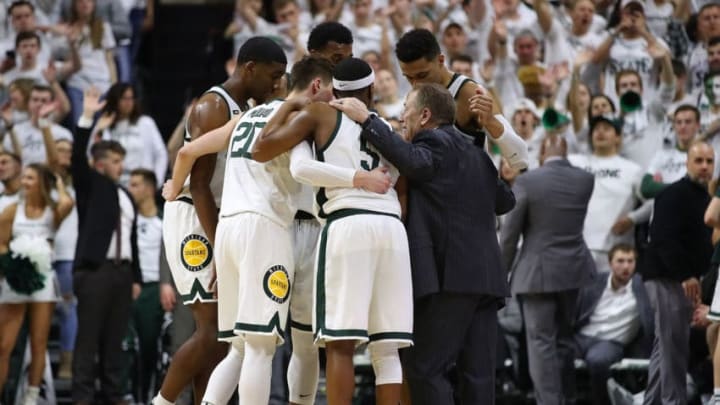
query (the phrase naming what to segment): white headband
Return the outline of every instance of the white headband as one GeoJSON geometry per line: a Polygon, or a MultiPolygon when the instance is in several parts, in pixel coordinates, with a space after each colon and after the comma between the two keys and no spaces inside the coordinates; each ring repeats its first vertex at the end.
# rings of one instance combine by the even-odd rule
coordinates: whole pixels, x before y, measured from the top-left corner
{"type": "Polygon", "coordinates": [[[373,84],[375,79],[374,72],[371,71],[369,75],[363,78],[355,80],[349,81],[338,80],[334,78],[332,79],[334,89],[340,91],[351,91],[365,88],[373,84]]]}

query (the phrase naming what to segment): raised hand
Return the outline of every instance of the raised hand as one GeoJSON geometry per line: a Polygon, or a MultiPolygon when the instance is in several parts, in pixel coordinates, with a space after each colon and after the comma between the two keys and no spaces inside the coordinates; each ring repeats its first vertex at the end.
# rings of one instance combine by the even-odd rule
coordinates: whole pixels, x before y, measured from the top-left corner
{"type": "Polygon", "coordinates": [[[54,112],[55,112],[58,106],[56,102],[50,102],[41,106],[38,113],[40,118],[49,118],[50,115],[54,112]]]}
{"type": "Polygon", "coordinates": [[[503,41],[507,41],[508,35],[508,30],[506,25],[501,18],[497,17],[496,18],[493,24],[493,29],[498,40],[502,42],[503,41]]]}
{"type": "Polygon", "coordinates": [[[42,70],[42,74],[46,81],[50,84],[55,83],[57,80],[57,69],[55,68],[54,61],[51,59],[48,64],[46,68],[42,70]]]}
{"type": "Polygon", "coordinates": [[[657,41],[656,41],[648,47],[647,50],[651,57],[656,60],[661,59],[665,57],[670,55],[669,50],[664,47],[657,41]]]}
{"type": "Polygon", "coordinates": [[[484,89],[478,88],[475,95],[469,99],[470,105],[470,112],[476,115],[478,124],[483,127],[485,126],[494,119],[493,108],[494,104],[493,99],[484,89]]]}
{"type": "Polygon", "coordinates": [[[93,86],[84,92],[83,105],[83,114],[89,117],[93,116],[104,107],[106,102],[100,100],[101,96],[100,92],[97,88],[93,86]]]}

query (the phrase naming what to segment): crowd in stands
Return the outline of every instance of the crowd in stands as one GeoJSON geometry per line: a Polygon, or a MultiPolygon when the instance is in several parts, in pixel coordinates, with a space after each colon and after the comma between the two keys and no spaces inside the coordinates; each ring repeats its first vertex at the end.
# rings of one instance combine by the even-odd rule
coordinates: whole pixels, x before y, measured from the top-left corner
{"type": "MultiPolygon", "coordinates": [[[[674,388],[670,396],[680,403],[714,400],[720,405],[720,366],[707,370],[711,352],[719,360],[717,325],[711,322],[717,263],[711,264],[712,249],[720,234],[720,216],[708,210],[720,173],[720,4],[717,0],[341,0],[238,0],[224,34],[237,51],[248,38],[261,35],[277,40],[287,55],[288,70],[307,53],[309,32],[321,22],[337,21],[350,29],[353,54],[371,64],[375,74],[374,94],[376,111],[399,131],[404,99],[414,83],[404,77],[394,47],[398,39],[411,29],[424,28],[437,35],[447,67],[490,90],[514,130],[525,140],[531,157],[530,174],[548,161],[546,139],[560,137],[569,163],[589,174],[595,182],[585,204],[586,215],[565,215],[560,209],[555,223],[574,220],[591,255],[592,273],[566,297],[567,334],[575,358],[585,360],[595,404],[607,404],[611,365],[625,358],[663,356],[679,363],[651,361],[646,403],[662,403],[659,386],[674,388]],[[681,313],[668,321],[658,303],[681,313]],[[655,335],[659,327],[673,332],[664,338],[655,335]],[[664,346],[679,341],[686,347],[664,346]]],[[[119,178],[138,210],[139,279],[134,280],[132,324],[139,337],[143,361],[135,401],[146,403],[156,393],[148,392],[157,357],[156,345],[165,312],[172,311],[176,301],[169,281],[161,278],[161,207],[154,202],[184,136],[183,118],[173,134],[162,134],[152,117],[140,111],[134,64],[143,30],[153,29],[155,0],[4,0],[0,14],[0,68],[0,226],[12,226],[41,218],[44,238],[53,241],[52,275],[59,291],[48,291],[44,301],[20,306],[0,286],[0,392],[8,376],[8,362],[24,317],[28,318],[32,358],[25,404],[36,404],[52,315],[60,319],[62,356],[57,378],[73,379],[73,352],[97,336],[80,336],[88,329],[79,323],[73,269],[79,228],[76,177],[77,156],[98,161],[116,153],[124,161],[119,178]],[[87,147],[78,155],[73,149],[78,123],[86,117],[83,96],[87,91],[103,93],[104,105],[94,118],[87,147]]],[[[513,295],[498,316],[502,331],[519,339],[509,358],[533,357],[530,335],[524,338],[528,315],[518,297],[555,291],[513,288],[513,295]]],[[[529,234],[522,234],[512,213],[498,218],[498,234],[511,284],[529,234]]],[[[550,389],[557,397],[539,395],[537,387],[548,385],[529,365],[538,403],[565,403],[575,396],[557,381],[550,389]],[[541,398],[564,398],[561,402],[541,398]]],[[[502,178],[511,185],[529,174],[517,172],[489,147],[502,178]]],[[[10,229],[0,230],[0,245],[11,242],[10,229]]],[[[562,346],[559,335],[541,343],[562,346]]],[[[235,65],[232,56],[226,66],[230,73],[235,65]]],[[[569,252],[567,262],[578,259],[569,252]]]]}

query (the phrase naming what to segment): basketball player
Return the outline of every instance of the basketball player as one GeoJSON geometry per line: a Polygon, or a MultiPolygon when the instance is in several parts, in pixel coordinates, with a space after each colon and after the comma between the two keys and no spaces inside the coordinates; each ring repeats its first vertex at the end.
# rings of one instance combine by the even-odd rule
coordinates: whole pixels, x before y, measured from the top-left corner
{"type": "Polygon", "coordinates": [[[308,37],[307,46],[308,51],[311,56],[319,57],[330,61],[331,63],[336,64],[343,60],[352,56],[352,51],[353,37],[351,31],[341,23],[333,21],[327,21],[317,25],[311,32],[308,37]]]}
{"type": "MultiPolygon", "coordinates": [[[[412,344],[412,300],[410,263],[406,232],[400,218],[400,204],[394,188],[385,194],[374,194],[356,188],[319,188],[317,195],[320,217],[326,220],[320,239],[317,264],[313,327],[317,342],[326,347],[327,359],[326,367],[328,404],[351,405],[354,388],[353,354],[357,343],[368,342],[376,379],[376,403],[383,405],[398,405],[401,395],[402,370],[397,348],[412,344]]],[[[374,169],[382,165],[397,173],[382,157],[360,138],[361,127],[346,116],[324,103],[313,103],[304,107],[302,100],[288,100],[264,128],[254,146],[252,155],[255,160],[267,161],[289,150],[306,139],[314,140],[317,159],[337,166],[356,169],[374,169]],[[289,120],[290,115],[301,108],[300,112],[289,120]]],[[[335,97],[356,97],[371,107],[374,76],[369,65],[360,59],[350,58],[339,63],[332,74],[335,97]]]]}
{"type": "MultiPolygon", "coordinates": [[[[211,391],[214,384],[209,384],[203,403],[222,404],[227,402],[240,374],[242,402],[267,403],[267,396],[264,377],[265,360],[273,358],[269,351],[280,338],[287,316],[287,301],[293,269],[291,260],[281,264],[284,270],[270,266],[254,266],[245,260],[257,261],[271,260],[275,257],[282,258],[286,255],[279,243],[270,242],[280,250],[277,256],[257,249],[257,241],[244,243],[231,234],[228,241],[218,239],[219,250],[227,244],[221,254],[221,269],[219,274],[220,320],[220,338],[233,342],[231,351],[213,372],[212,382],[219,375],[231,389],[219,390],[217,395],[211,391]],[[243,300],[261,303],[258,313],[274,309],[278,316],[270,314],[261,320],[263,326],[236,321],[237,308],[252,312],[253,307],[243,300]],[[262,285],[246,279],[253,274],[240,273],[245,290],[232,294],[238,287],[236,282],[227,281],[225,274],[236,270],[267,274],[267,281],[262,285]],[[288,290],[281,294],[267,283],[280,287],[286,280],[288,290]],[[234,332],[243,333],[248,341],[245,346],[234,332]],[[243,363],[242,353],[247,350],[255,354],[245,359],[246,367],[243,363]],[[241,367],[250,370],[244,374],[239,373],[241,367]],[[249,252],[258,252],[255,259],[249,252]],[[248,383],[242,385],[246,374],[248,383]],[[245,257],[234,257],[246,253],[245,257]]],[[[163,194],[169,201],[175,197],[196,158],[227,146],[231,134],[233,141],[228,163],[247,176],[240,184],[257,189],[241,193],[254,198],[247,201],[242,200],[230,206],[240,207],[247,206],[249,211],[276,218],[269,229],[276,228],[278,223],[289,229],[289,225],[285,223],[288,210],[295,216],[295,203],[288,190],[297,190],[299,185],[280,176],[289,168],[274,162],[265,166],[272,167],[268,176],[263,166],[241,157],[248,153],[243,141],[251,143],[256,135],[252,128],[261,127],[278,106],[276,101],[249,111],[239,120],[235,119],[221,128],[212,131],[197,141],[186,145],[179,151],[172,178],[166,185],[163,194]],[[275,184],[281,185],[279,190],[275,190],[275,184]]],[[[293,66],[291,81],[293,85],[291,97],[303,96],[313,100],[328,100],[332,98],[331,85],[331,66],[327,61],[315,58],[305,58],[293,66]]],[[[381,171],[369,172],[358,170],[350,173],[350,180],[354,185],[382,192],[387,190],[389,183],[381,171]]],[[[317,383],[317,377],[299,375],[289,380],[296,383],[297,396],[292,393],[290,399],[312,404],[317,383]]],[[[225,184],[228,188],[227,199],[238,199],[230,190],[241,187],[234,184],[233,174],[227,172],[225,184]]],[[[229,215],[234,211],[225,211],[224,204],[220,222],[234,222],[239,215],[229,215]]],[[[343,177],[330,175],[330,181],[343,177]]],[[[227,277],[239,279],[238,273],[227,277]]],[[[308,362],[317,363],[316,356],[308,362]]],[[[231,232],[235,228],[223,228],[231,232]]]]}
{"type": "MultiPolygon", "coordinates": [[[[221,200],[225,155],[219,154],[203,157],[194,164],[188,185],[177,200],[166,204],[163,228],[165,247],[175,283],[186,305],[190,305],[196,324],[196,333],[176,352],[160,392],[152,402],[156,405],[172,404],[187,384],[192,382],[197,403],[203,397],[209,376],[216,365],[227,353],[227,345],[217,341],[217,301],[214,297],[211,285],[215,277],[215,269],[213,263],[213,245],[218,217],[218,204],[221,200]]],[[[286,67],[286,60],[283,50],[273,41],[263,37],[255,37],[248,40],[239,50],[236,67],[232,75],[223,84],[213,87],[204,94],[193,108],[186,123],[185,143],[192,142],[203,134],[224,124],[247,108],[247,101],[251,98],[262,103],[277,87],[286,67]]]]}
{"type": "Polygon", "coordinates": [[[404,34],[397,43],[395,50],[404,76],[413,86],[418,83],[436,83],[447,87],[456,102],[456,118],[455,125],[457,129],[480,145],[485,143],[485,131],[490,135],[490,139],[499,147],[503,156],[515,170],[527,169],[529,160],[526,144],[515,132],[507,120],[501,115],[500,110],[490,93],[466,76],[454,73],[448,69],[436,38],[430,31],[423,29],[414,29],[404,34]],[[493,105],[492,114],[484,113],[479,115],[480,105],[493,105]]]}

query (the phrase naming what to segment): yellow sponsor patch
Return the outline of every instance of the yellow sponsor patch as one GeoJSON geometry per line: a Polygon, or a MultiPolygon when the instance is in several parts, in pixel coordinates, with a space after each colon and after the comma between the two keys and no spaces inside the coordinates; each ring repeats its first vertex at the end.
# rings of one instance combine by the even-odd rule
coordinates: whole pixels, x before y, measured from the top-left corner
{"type": "Polygon", "coordinates": [[[213,252],[208,240],[201,235],[191,234],[184,238],[180,246],[181,259],[183,266],[188,270],[194,272],[202,270],[208,266],[212,259],[213,252]]]}
{"type": "Polygon", "coordinates": [[[281,265],[275,265],[266,271],[263,281],[263,287],[266,294],[270,299],[278,303],[283,303],[288,299],[290,291],[290,284],[289,275],[286,269],[281,265]]]}

